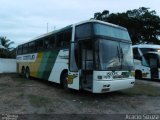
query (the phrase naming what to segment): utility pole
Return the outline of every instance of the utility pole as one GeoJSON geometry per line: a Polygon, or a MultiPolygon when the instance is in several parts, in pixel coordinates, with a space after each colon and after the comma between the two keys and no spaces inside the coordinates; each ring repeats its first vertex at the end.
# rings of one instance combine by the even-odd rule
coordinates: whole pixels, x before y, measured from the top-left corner
{"type": "Polygon", "coordinates": [[[47,34],[48,32],[48,21],[47,23],[47,34]]]}

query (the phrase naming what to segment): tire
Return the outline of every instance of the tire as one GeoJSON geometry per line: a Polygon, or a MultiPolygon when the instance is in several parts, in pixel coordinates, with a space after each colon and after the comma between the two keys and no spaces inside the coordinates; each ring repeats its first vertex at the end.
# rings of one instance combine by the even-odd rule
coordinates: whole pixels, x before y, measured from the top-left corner
{"type": "Polygon", "coordinates": [[[30,78],[30,69],[27,67],[25,71],[25,78],[28,79],[30,78]]]}
{"type": "Polygon", "coordinates": [[[66,72],[62,73],[60,79],[62,86],[65,90],[68,90],[68,85],[67,80],[68,74],[69,73],[66,72]]]}
{"type": "Polygon", "coordinates": [[[22,67],[21,71],[21,75],[24,79],[25,75],[25,69],[26,68],[22,67]]]}
{"type": "Polygon", "coordinates": [[[136,71],[135,74],[135,79],[142,79],[142,72],[140,71],[136,71]]]}

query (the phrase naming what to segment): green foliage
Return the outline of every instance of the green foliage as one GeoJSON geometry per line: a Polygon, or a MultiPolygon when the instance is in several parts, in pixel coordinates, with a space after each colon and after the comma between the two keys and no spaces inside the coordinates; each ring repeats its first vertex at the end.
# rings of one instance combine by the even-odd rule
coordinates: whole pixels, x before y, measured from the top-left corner
{"type": "Polygon", "coordinates": [[[11,51],[9,51],[5,49],[0,49],[0,58],[16,58],[16,49],[14,49],[11,51]]]}
{"type": "Polygon", "coordinates": [[[94,14],[94,19],[100,20],[108,22],[122,26],[128,29],[131,39],[133,43],[133,44],[142,43],[147,43],[160,44],[159,37],[157,36],[160,36],[160,17],[156,15],[156,13],[154,10],[150,11],[149,12],[149,8],[141,7],[139,9],[129,10],[123,13],[111,13],[110,15],[108,10],[104,10],[101,14],[100,12],[94,14]]]}
{"type": "Polygon", "coordinates": [[[13,47],[9,47],[13,44],[15,43],[13,42],[8,39],[6,38],[8,37],[0,37],[0,58],[15,58],[16,56],[16,49],[14,49],[13,47]]]}
{"type": "Polygon", "coordinates": [[[0,37],[0,43],[4,48],[8,50],[12,50],[13,48],[14,47],[10,47],[13,43],[14,45],[14,42],[8,39],[6,38],[8,37],[0,37]]]}

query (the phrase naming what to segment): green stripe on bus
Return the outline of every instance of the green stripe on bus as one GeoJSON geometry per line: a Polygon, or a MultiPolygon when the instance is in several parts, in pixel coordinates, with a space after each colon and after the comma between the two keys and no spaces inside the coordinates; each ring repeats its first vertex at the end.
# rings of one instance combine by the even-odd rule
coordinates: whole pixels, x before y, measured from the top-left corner
{"type": "Polygon", "coordinates": [[[45,52],[43,53],[42,58],[40,62],[39,69],[38,67],[37,75],[35,75],[39,78],[43,79],[48,80],[51,72],[53,68],[55,62],[58,54],[60,52],[57,50],[53,50],[55,51],[45,52]]]}
{"type": "Polygon", "coordinates": [[[45,71],[45,67],[49,58],[50,52],[44,52],[42,58],[41,62],[40,63],[40,67],[39,65],[37,76],[38,78],[42,78],[43,80],[42,75],[43,77],[43,72],[45,71]]]}
{"type": "Polygon", "coordinates": [[[43,73],[42,78],[48,80],[52,70],[55,62],[58,54],[60,52],[55,50],[51,52],[49,56],[49,60],[48,58],[47,63],[45,67],[45,71],[43,73]]]}

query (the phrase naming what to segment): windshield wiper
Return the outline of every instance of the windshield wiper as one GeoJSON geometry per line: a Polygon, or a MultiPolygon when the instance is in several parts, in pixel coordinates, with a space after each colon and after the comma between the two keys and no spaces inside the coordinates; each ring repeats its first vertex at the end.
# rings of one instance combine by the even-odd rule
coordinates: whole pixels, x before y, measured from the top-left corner
{"type": "Polygon", "coordinates": [[[123,60],[124,57],[122,48],[120,48],[121,59],[123,60]]]}
{"type": "Polygon", "coordinates": [[[119,62],[120,62],[120,52],[118,47],[117,45],[117,50],[119,62]]]}

